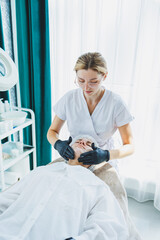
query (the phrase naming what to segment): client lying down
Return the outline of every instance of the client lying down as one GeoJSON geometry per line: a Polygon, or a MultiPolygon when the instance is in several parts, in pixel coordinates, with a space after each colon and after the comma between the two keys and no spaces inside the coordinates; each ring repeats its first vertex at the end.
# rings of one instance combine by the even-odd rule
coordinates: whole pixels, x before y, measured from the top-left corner
{"type": "Polygon", "coordinates": [[[81,153],[91,150],[92,139],[87,138],[77,140],[71,145],[75,152],[75,160],[69,160],[68,164],[64,162],[60,162],[45,166],[39,167],[32,171],[19,182],[4,192],[0,193],[0,240],[42,240],[46,239],[51,240],[62,240],[66,239],[85,240],[124,240],[128,239],[128,233],[126,223],[121,209],[117,201],[107,185],[97,177],[86,166],[81,166],[77,159],[81,153]]]}

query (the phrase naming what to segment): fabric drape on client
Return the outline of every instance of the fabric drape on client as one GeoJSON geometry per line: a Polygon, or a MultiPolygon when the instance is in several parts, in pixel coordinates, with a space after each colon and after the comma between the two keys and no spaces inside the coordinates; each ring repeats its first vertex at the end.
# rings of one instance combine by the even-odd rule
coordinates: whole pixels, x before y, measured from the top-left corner
{"type": "MultiPolygon", "coordinates": [[[[103,163],[98,165],[97,165],[93,168],[95,169],[91,169],[95,175],[107,184],[117,200],[123,212],[126,222],[129,234],[129,240],[142,240],[142,238],[136,228],[135,224],[133,223],[128,210],[128,202],[126,192],[124,188],[114,167],[107,163],[103,163]]],[[[65,160],[61,157],[59,158],[58,158],[49,164],[54,164],[59,162],[63,162],[65,160]]]]}
{"type": "MultiPolygon", "coordinates": [[[[21,99],[22,107],[30,108],[34,110],[35,114],[36,126],[37,157],[37,166],[44,165],[51,161],[51,147],[46,138],[46,134],[49,127],[51,123],[51,93],[50,70],[50,64],[49,41],[48,11],[48,0],[37,0],[33,1],[29,0],[22,0],[20,1],[16,1],[16,11],[17,33],[18,56],[21,99]]],[[[25,136],[26,143],[30,137],[28,131],[25,136]]]]}

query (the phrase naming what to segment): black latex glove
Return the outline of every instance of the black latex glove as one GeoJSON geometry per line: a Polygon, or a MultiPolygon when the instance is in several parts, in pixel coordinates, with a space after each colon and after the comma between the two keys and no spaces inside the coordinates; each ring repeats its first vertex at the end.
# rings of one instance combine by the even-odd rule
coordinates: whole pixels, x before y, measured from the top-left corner
{"type": "Polygon", "coordinates": [[[95,147],[94,143],[91,144],[93,151],[86,152],[81,154],[79,158],[78,159],[79,162],[83,162],[84,165],[87,165],[98,164],[104,161],[109,161],[110,157],[110,154],[108,150],[103,150],[97,147],[95,147]]]}
{"type": "Polygon", "coordinates": [[[72,139],[72,137],[69,137],[69,139],[64,141],[58,140],[55,142],[54,147],[65,160],[74,159],[74,150],[68,145],[71,143],[72,139]]]}
{"type": "Polygon", "coordinates": [[[71,237],[66,239],[64,240],[75,240],[75,239],[71,237]]]}

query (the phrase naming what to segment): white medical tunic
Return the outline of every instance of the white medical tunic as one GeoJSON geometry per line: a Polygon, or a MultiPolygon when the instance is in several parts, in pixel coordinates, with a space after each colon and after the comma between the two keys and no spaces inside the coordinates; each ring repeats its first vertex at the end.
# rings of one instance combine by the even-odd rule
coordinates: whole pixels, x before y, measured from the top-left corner
{"type": "Polygon", "coordinates": [[[0,193],[0,239],[3,240],[63,240],[66,238],[73,237],[77,240],[124,240],[128,239],[128,232],[123,213],[117,201],[107,185],[89,170],[81,166],[71,166],[63,162],[45,166],[39,167],[31,172],[19,182],[6,191],[0,193]]]}
{"type": "MultiPolygon", "coordinates": [[[[91,115],[90,115],[86,101],[83,94],[83,90],[80,88],[67,92],[54,106],[53,109],[56,115],[61,119],[67,121],[68,131],[69,129],[70,134],[73,138],[79,135],[89,135],[93,137],[98,143],[100,148],[107,150],[110,150],[114,148],[114,142],[112,136],[116,132],[117,128],[122,126],[128,123],[134,119],[130,113],[126,105],[120,96],[116,94],[109,90],[105,89],[104,95],[99,102],[91,115]]],[[[116,161],[114,160],[108,161],[112,166],[116,166],[116,161]]]]}

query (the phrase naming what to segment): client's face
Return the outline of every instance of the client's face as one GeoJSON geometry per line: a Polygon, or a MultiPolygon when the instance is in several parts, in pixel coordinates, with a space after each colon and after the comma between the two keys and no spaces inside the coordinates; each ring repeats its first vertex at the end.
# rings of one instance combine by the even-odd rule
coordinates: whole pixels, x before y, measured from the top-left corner
{"type": "Polygon", "coordinates": [[[73,159],[69,159],[69,160],[68,164],[73,165],[80,165],[85,167],[89,167],[91,165],[83,165],[83,163],[79,162],[78,159],[82,153],[86,152],[91,151],[93,150],[91,146],[92,142],[92,141],[86,138],[82,138],[84,139],[79,139],[71,146],[73,149],[75,153],[75,158],[73,159]]]}

